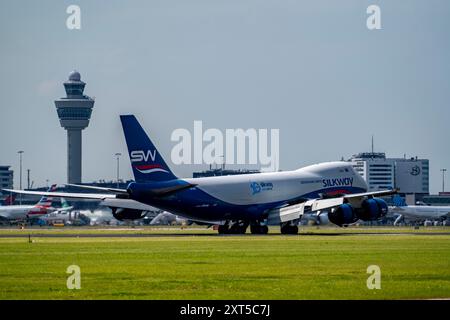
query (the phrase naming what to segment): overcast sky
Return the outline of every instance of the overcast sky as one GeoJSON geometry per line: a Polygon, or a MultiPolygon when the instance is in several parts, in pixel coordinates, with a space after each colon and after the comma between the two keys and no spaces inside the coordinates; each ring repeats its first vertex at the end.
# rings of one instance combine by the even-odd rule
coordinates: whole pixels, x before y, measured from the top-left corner
{"type": "MultiPolygon", "coordinates": [[[[203,120],[205,128],[280,128],[280,169],[287,170],[318,162],[348,158],[354,153],[370,150],[371,135],[375,135],[375,151],[386,152],[390,157],[416,156],[430,159],[430,190],[435,193],[441,189],[440,167],[450,168],[449,128],[450,110],[450,0],[376,1],[349,0],[343,1],[230,0],[174,1],[35,1],[1,0],[0,5],[0,93],[0,164],[13,166],[18,187],[18,150],[25,150],[23,170],[30,169],[35,186],[46,185],[46,179],[56,183],[66,183],[66,132],[60,127],[53,100],[66,95],[62,84],[73,69],[78,70],[87,84],[85,93],[96,98],[90,125],[83,133],[83,181],[115,179],[115,152],[127,153],[119,120],[119,114],[136,114],[167,160],[175,143],[170,141],[171,132],[177,128],[193,129],[193,120],[203,120]],[[380,5],[382,29],[371,31],[366,28],[366,8],[371,4],[380,5]],[[81,6],[81,30],[66,29],[66,9],[71,3],[81,6]]],[[[120,168],[122,178],[132,178],[128,158],[123,155],[120,168]]],[[[171,166],[176,175],[190,176],[193,169],[208,167],[171,166]]]]}

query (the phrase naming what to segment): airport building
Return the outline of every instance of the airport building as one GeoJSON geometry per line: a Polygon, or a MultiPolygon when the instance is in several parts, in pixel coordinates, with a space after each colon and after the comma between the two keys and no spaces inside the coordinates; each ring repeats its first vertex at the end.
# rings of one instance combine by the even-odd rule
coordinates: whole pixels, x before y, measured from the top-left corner
{"type": "Polygon", "coordinates": [[[364,178],[368,185],[370,191],[374,191],[386,189],[398,188],[401,194],[413,194],[419,197],[429,194],[429,159],[407,158],[386,158],[385,153],[366,152],[354,155],[349,160],[357,172],[364,178]]]}
{"type": "Polygon", "coordinates": [[[10,169],[10,166],[0,166],[0,189],[13,189],[13,170],[10,169]]]}
{"type": "Polygon", "coordinates": [[[61,126],[67,131],[67,179],[68,183],[77,184],[81,183],[82,179],[82,131],[88,126],[95,100],[83,94],[84,90],[86,84],[81,79],[80,72],[74,71],[69,74],[69,78],[64,84],[66,93],[66,97],[55,100],[55,104],[60,122],[61,126]]]}
{"type": "Polygon", "coordinates": [[[437,195],[428,195],[423,197],[422,201],[427,204],[429,205],[436,206],[450,206],[450,192],[439,192],[439,194],[437,195]]]}

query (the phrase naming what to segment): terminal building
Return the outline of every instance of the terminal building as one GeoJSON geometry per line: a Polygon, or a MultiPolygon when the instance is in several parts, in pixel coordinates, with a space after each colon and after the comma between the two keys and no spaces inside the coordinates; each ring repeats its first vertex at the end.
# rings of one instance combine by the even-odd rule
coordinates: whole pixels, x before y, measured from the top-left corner
{"type": "Polygon", "coordinates": [[[407,158],[387,158],[385,153],[366,152],[354,155],[349,159],[356,171],[364,178],[368,185],[369,191],[373,191],[397,188],[401,194],[407,196],[407,202],[421,200],[424,196],[429,194],[429,159],[407,158]],[[413,195],[415,198],[408,201],[408,195],[413,195]]]}
{"type": "MultiPolygon", "coordinates": [[[[10,166],[0,166],[0,190],[5,189],[13,189],[13,170],[10,169],[10,166]]],[[[0,202],[3,202],[4,198],[8,195],[0,194],[0,195],[0,202]]]]}
{"type": "Polygon", "coordinates": [[[429,205],[438,206],[450,206],[450,192],[439,192],[439,194],[437,195],[432,195],[424,196],[422,200],[425,203],[429,205]]]}
{"type": "Polygon", "coordinates": [[[0,166],[0,189],[13,189],[13,170],[10,169],[10,166],[0,166]]]}

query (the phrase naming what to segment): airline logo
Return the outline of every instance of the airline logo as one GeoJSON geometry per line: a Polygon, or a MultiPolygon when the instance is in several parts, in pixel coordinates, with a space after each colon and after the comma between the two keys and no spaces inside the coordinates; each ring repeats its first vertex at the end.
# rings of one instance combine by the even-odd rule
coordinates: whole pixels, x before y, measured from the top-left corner
{"type": "MultiPolygon", "coordinates": [[[[155,162],[156,158],[156,149],[152,150],[146,150],[148,151],[140,150],[135,150],[130,152],[130,158],[132,163],[139,162],[151,162],[155,162]]],[[[135,165],[134,168],[140,172],[146,174],[157,172],[163,172],[168,173],[168,171],[164,169],[162,165],[158,164],[145,164],[141,165],[135,165]]]]}
{"type": "Polygon", "coordinates": [[[252,195],[254,195],[261,192],[262,191],[268,191],[273,190],[273,184],[270,182],[259,182],[261,183],[256,182],[252,182],[251,181],[250,186],[252,193],[252,195]]]}
{"type": "Polygon", "coordinates": [[[148,161],[150,158],[152,162],[154,162],[156,158],[156,149],[154,150],[147,150],[146,152],[142,150],[139,150],[131,151],[130,156],[131,162],[148,162],[148,161]]]}
{"type": "Polygon", "coordinates": [[[352,186],[353,184],[353,178],[334,178],[332,179],[324,179],[322,180],[324,189],[325,188],[328,188],[338,186],[352,186]]]}

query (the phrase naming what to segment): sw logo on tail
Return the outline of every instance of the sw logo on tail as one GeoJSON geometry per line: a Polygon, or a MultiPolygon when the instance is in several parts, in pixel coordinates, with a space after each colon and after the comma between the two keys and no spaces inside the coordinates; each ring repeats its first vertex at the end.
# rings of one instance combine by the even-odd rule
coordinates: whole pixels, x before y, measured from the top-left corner
{"type": "Polygon", "coordinates": [[[130,156],[131,162],[140,162],[144,161],[147,162],[150,157],[153,162],[154,162],[156,158],[156,149],[155,149],[152,154],[151,150],[147,150],[147,152],[142,151],[144,150],[139,150],[131,151],[130,156]]]}
{"type": "Polygon", "coordinates": [[[134,116],[124,115],[120,117],[122,124],[128,149],[134,175],[137,182],[148,182],[165,181],[177,179],[175,175],[171,171],[156,148],[150,140],[141,126],[134,116]]]}

